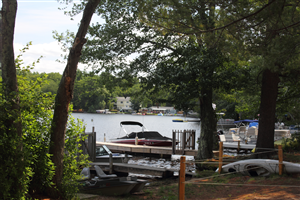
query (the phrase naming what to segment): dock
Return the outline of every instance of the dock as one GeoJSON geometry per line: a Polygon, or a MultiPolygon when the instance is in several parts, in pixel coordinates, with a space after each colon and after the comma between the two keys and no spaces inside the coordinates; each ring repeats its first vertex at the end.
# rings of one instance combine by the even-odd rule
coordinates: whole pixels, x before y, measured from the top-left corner
{"type": "MultiPolygon", "coordinates": [[[[113,168],[112,173],[126,173],[143,174],[155,176],[159,176],[164,178],[166,177],[170,177],[174,175],[174,172],[179,172],[179,169],[175,169],[171,168],[170,169],[164,168],[160,168],[145,166],[132,164],[122,163],[113,163],[113,168]]],[[[110,170],[110,163],[96,162],[95,162],[91,164],[92,166],[97,165],[104,171],[109,172],[110,170]]],[[[186,171],[186,175],[195,176],[196,174],[197,173],[187,172],[186,171]]]]}
{"type": "Polygon", "coordinates": [[[254,144],[246,144],[240,143],[240,144],[237,142],[223,142],[223,148],[226,149],[233,149],[246,150],[250,150],[254,149],[256,145],[254,144]]]}
{"type": "MultiPolygon", "coordinates": [[[[163,147],[151,146],[135,145],[125,144],[121,144],[106,142],[96,142],[96,146],[105,145],[113,152],[130,153],[137,153],[150,154],[154,154],[164,156],[169,156],[173,155],[172,151],[172,147],[163,147]]],[[[195,156],[197,155],[197,151],[199,150],[186,149],[182,150],[176,150],[176,154],[182,155],[195,156]]]]}

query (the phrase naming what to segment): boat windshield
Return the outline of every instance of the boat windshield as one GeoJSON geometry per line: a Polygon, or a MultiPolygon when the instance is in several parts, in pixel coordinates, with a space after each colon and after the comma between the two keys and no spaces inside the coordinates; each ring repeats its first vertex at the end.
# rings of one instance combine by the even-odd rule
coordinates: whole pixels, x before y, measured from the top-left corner
{"type": "Polygon", "coordinates": [[[97,147],[96,148],[96,156],[99,156],[108,155],[112,152],[105,146],[99,146],[97,147]]]}

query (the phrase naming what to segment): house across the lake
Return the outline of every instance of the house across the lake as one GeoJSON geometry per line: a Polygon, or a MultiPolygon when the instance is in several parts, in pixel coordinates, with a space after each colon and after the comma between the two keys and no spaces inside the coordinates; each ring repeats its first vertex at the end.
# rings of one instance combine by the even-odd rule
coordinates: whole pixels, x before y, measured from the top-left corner
{"type": "Polygon", "coordinates": [[[117,109],[124,112],[128,112],[132,111],[131,104],[131,98],[129,97],[116,97],[117,99],[116,105],[116,109],[117,109]]]}

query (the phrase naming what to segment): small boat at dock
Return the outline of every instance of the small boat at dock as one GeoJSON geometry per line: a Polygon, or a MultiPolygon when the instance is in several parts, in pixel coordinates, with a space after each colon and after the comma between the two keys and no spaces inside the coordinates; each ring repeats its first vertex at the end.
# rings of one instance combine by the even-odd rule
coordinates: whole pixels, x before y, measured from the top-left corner
{"type": "Polygon", "coordinates": [[[112,139],[109,141],[113,143],[126,144],[134,144],[152,146],[172,146],[172,138],[169,138],[161,135],[159,132],[155,131],[150,131],[146,129],[142,123],[133,121],[122,121],[120,124],[121,128],[123,129],[126,134],[125,136],[118,138],[112,139]],[[129,125],[142,127],[142,131],[136,132],[132,132],[128,134],[124,127],[129,125]]]}
{"type": "Polygon", "coordinates": [[[127,155],[118,153],[112,153],[109,148],[105,145],[98,145],[96,148],[96,162],[109,162],[110,156],[111,153],[112,155],[113,163],[127,163],[130,158],[132,158],[132,156],[131,155],[127,155]]]}
{"type": "Polygon", "coordinates": [[[141,191],[144,187],[145,185],[148,181],[140,179],[138,179],[135,177],[118,177],[114,174],[108,175],[105,174],[99,166],[96,165],[92,168],[87,167],[83,169],[81,173],[82,179],[78,181],[79,185],[79,190],[83,193],[103,195],[122,195],[141,191]]]}

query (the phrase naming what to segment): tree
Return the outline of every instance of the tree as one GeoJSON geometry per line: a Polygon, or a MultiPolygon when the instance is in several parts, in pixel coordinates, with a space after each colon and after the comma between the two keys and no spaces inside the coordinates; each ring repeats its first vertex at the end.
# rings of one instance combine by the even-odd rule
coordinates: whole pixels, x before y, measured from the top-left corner
{"type": "Polygon", "coordinates": [[[262,62],[256,64],[261,68],[261,91],[260,108],[259,112],[260,116],[260,123],[258,137],[256,147],[256,151],[264,151],[264,149],[270,149],[274,148],[274,127],[276,112],[276,107],[278,95],[278,89],[279,83],[284,83],[282,77],[283,76],[291,76],[291,69],[296,69],[295,60],[299,60],[298,47],[300,40],[298,32],[296,29],[300,20],[299,15],[299,6],[297,1],[289,0],[291,1],[270,1],[261,4],[257,2],[253,5],[250,1],[243,4],[231,5],[228,8],[229,13],[235,13],[240,14],[234,19],[241,18],[240,15],[247,16],[244,19],[235,24],[234,28],[239,31],[231,32],[237,39],[244,42],[243,47],[254,57],[260,57],[262,62]]]}
{"type": "Polygon", "coordinates": [[[0,63],[2,78],[2,97],[1,102],[3,103],[1,107],[1,124],[0,128],[1,140],[0,146],[1,150],[1,159],[3,162],[0,169],[2,171],[1,180],[6,180],[6,185],[1,184],[3,198],[13,198],[17,199],[22,197],[25,188],[23,187],[24,175],[23,149],[22,140],[22,132],[19,101],[19,92],[17,82],[13,43],[15,22],[17,9],[17,0],[13,0],[11,1],[2,1],[2,5],[0,23],[0,63]]]}
{"type": "Polygon", "coordinates": [[[50,192],[51,196],[55,197],[60,196],[58,192],[55,188],[61,189],[61,187],[63,176],[63,165],[64,149],[66,128],[68,116],[69,105],[71,101],[73,96],[74,84],[76,76],[77,65],[80,58],[82,48],[86,41],[85,36],[90,22],[93,14],[96,8],[100,2],[100,0],[89,0],[86,4],[84,10],[81,22],[79,27],[71,49],[69,53],[67,63],[61,79],[55,100],[54,113],[53,120],[51,128],[51,137],[49,153],[52,154],[52,161],[55,166],[55,174],[53,180],[54,184],[50,192]]]}
{"type": "Polygon", "coordinates": [[[74,108],[79,109],[83,109],[88,112],[96,112],[97,109],[105,109],[106,107],[106,101],[108,105],[109,103],[110,97],[111,97],[109,92],[105,87],[105,85],[101,85],[99,76],[85,76],[80,80],[76,82],[74,90],[74,98],[72,101],[74,105],[74,108]]]}

